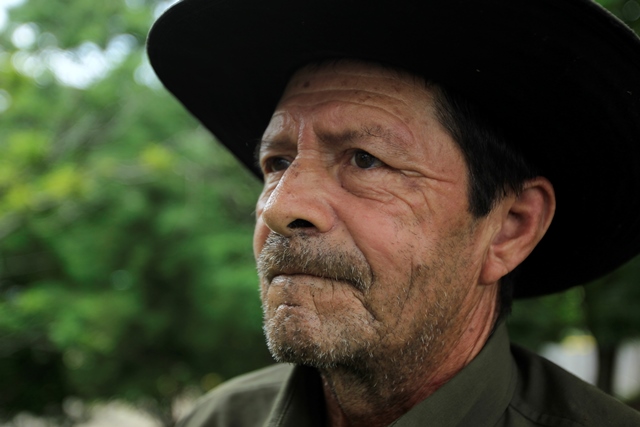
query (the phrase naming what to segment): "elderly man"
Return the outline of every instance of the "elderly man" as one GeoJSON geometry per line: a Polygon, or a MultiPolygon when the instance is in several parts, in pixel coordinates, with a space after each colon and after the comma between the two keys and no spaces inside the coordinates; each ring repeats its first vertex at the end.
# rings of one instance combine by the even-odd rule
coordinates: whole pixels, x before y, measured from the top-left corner
{"type": "Polygon", "coordinates": [[[634,198],[640,188],[640,43],[630,30],[588,0],[325,1],[183,0],[158,20],[149,38],[150,59],[163,83],[230,149],[265,181],[258,203],[254,245],[260,279],[267,343],[278,365],[232,380],[205,397],[183,424],[187,426],[640,426],[640,415],[541,358],[509,344],[503,319],[509,311],[512,291],[517,298],[555,292],[599,276],[626,261],[640,250],[639,201],[634,198]]]}

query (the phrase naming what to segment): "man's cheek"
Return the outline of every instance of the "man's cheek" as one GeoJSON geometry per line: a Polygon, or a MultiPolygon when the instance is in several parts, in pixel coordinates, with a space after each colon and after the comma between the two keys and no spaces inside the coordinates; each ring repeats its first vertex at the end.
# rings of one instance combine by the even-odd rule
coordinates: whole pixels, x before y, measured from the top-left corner
{"type": "Polygon", "coordinates": [[[257,216],[256,223],[254,231],[253,244],[254,258],[258,259],[259,255],[270,232],[269,228],[265,224],[261,216],[257,216]]]}

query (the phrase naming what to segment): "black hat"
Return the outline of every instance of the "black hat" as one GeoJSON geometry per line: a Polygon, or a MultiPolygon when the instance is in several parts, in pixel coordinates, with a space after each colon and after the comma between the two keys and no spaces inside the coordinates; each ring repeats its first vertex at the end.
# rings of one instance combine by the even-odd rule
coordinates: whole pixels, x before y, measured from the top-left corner
{"type": "Polygon", "coordinates": [[[163,84],[225,145],[259,177],[252,155],[291,74],[309,61],[340,58],[353,58],[381,62],[402,68],[456,90],[497,122],[510,140],[553,183],[557,198],[556,216],[546,236],[521,266],[514,290],[516,298],[555,292],[596,278],[621,265],[640,251],[640,41],[633,32],[599,5],[587,0],[182,0],[160,17],[151,30],[147,46],[151,63],[163,84]]]}

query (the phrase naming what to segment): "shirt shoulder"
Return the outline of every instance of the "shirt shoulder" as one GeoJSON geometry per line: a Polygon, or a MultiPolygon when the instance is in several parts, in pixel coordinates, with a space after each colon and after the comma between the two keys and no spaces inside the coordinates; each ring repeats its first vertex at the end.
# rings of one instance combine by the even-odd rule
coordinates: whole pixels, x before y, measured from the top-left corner
{"type": "Polygon", "coordinates": [[[518,378],[515,394],[503,419],[503,425],[512,427],[529,426],[562,427],[600,427],[604,426],[621,427],[640,427],[640,413],[571,374],[549,361],[531,352],[512,345],[512,353],[517,366],[518,378]]]}
{"type": "Polygon", "coordinates": [[[289,365],[278,364],[236,377],[220,385],[199,399],[193,411],[180,421],[176,426],[181,427],[237,427],[260,426],[267,420],[276,398],[284,383],[290,375],[293,368],[289,365]]]}

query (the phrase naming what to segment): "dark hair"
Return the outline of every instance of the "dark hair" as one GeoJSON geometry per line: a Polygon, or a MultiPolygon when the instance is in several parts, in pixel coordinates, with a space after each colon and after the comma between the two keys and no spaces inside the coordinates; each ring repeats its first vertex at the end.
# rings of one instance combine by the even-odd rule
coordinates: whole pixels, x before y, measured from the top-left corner
{"type": "Polygon", "coordinates": [[[460,147],[468,165],[469,183],[469,203],[471,212],[477,219],[486,215],[501,198],[511,193],[519,194],[522,190],[524,182],[537,176],[537,171],[525,160],[524,156],[508,144],[499,127],[491,125],[489,119],[482,114],[480,109],[475,107],[463,97],[450,89],[438,85],[433,88],[435,95],[436,113],[441,123],[460,147]]]}
{"type": "MultiPolygon", "coordinates": [[[[441,123],[460,147],[467,164],[469,183],[468,195],[470,212],[477,218],[486,216],[498,201],[509,194],[518,194],[522,191],[524,182],[539,175],[534,167],[514,148],[509,144],[498,126],[492,125],[491,120],[484,116],[480,109],[471,104],[465,97],[448,88],[437,85],[429,84],[435,95],[436,115],[441,123]]],[[[517,268],[501,279],[498,297],[498,309],[497,324],[509,315],[511,310],[514,276],[517,272],[517,268]]]]}

